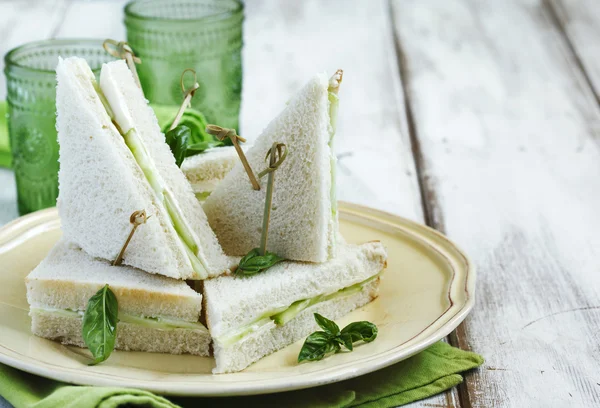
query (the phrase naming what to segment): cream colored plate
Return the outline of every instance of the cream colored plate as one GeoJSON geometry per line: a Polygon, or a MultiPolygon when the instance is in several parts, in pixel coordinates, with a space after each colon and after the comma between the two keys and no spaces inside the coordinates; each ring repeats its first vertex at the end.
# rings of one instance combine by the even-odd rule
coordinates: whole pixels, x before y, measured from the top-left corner
{"type": "Polygon", "coordinates": [[[388,267],[382,280],[380,298],[338,321],[340,327],[355,320],[370,320],[379,327],[379,335],[374,343],[359,345],[353,352],[336,354],[318,362],[297,364],[296,359],[303,341],[299,341],[261,360],[240,373],[211,375],[214,359],[185,355],[154,354],[138,352],[115,352],[106,363],[89,367],[87,350],[66,346],[31,335],[24,278],[41,260],[60,236],[60,223],[56,209],[43,210],[21,218],[0,229],[0,362],[37,375],[77,384],[135,387],[163,394],[196,396],[257,394],[305,388],[339,381],[377,370],[407,358],[446,336],[466,317],[474,304],[475,272],[467,257],[449,240],[434,230],[399,217],[355,205],[340,203],[340,221],[342,234],[350,242],[381,240],[387,247],[389,254],[388,267]]]}

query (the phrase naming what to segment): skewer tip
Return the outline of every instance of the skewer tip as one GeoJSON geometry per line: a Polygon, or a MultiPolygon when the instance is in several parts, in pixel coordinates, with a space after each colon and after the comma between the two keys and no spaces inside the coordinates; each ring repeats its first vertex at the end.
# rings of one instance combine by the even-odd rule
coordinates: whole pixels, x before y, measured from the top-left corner
{"type": "Polygon", "coordinates": [[[343,76],[343,71],[342,69],[338,69],[330,79],[329,82],[329,89],[334,92],[337,92],[342,82],[343,76]]]}

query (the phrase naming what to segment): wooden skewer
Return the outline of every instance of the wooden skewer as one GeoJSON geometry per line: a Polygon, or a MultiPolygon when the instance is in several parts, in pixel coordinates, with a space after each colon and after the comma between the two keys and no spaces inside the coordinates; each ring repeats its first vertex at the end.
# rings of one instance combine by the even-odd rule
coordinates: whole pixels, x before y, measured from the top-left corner
{"type": "Polygon", "coordinates": [[[121,250],[116,258],[111,265],[116,266],[122,263],[123,256],[127,247],[131,240],[138,226],[139,226],[145,223],[149,217],[146,216],[145,210],[139,210],[132,213],[130,217],[130,222],[133,226],[131,231],[126,240],[121,250]]]}
{"type": "Polygon", "coordinates": [[[169,130],[173,130],[179,123],[181,119],[186,108],[191,105],[191,100],[194,95],[196,91],[200,87],[197,79],[196,72],[192,69],[189,68],[184,70],[181,76],[181,86],[182,90],[185,94],[184,99],[178,111],[174,120],[169,129],[169,130]],[[194,84],[189,88],[185,90],[184,83],[184,77],[187,72],[192,72],[194,76],[194,84]]]}
{"type": "Polygon", "coordinates": [[[342,82],[343,76],[343,71],[342,69],[338,69],[330,79],[329,82],[328,90],[331,92],[335,93],[337,95],[339,91],[339,88],[342,82]]]}
{"type": "Polygon", "coordinates": [[[221,141],[228,137],[229,137],[232,142],[248,176],[254,190],[260,190],[260,186],[249,164],[245,155],[238,142],[238,140],[244,142],[247,140],[241,137],[242,136],[237,135],[235,129],[222,128],[222,127],[215,125],[209,124],[206,128],[206,132],[217,137],[221,141]]]}
{"type": "Polygon", "coordinates": [[[103,44],[103,48],[111,55],[117,58],[121,58],[125,60],[134,77],[134,79],[139,88],[143,90],[141,84],[136,68],[136,64],[141,64],[141,59],[135,55],[132,49],[127,42],[118,42],[114,40],[110,39],[106,39],[103,44]]]}
{"type": "Polygon", "coordinates": [[[274,180],[275,170],[280,166],[287,156],[287,149],[286,144],[275,142],[268,151],[265,159],[269,158],[269,164],[267,168],[259,174],[259,179],[266,174],[268,174],[267,188],[266,192],[265,205],[263,219],[260,248],[259,249],[260,255],[264,256],[266,252],[271,211],[274,185],[274,180]]]}

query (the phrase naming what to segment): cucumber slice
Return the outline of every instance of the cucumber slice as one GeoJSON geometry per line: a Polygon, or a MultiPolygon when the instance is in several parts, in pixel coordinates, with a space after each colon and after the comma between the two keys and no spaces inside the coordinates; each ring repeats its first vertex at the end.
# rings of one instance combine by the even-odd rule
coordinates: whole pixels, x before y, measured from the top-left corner
{"type": "Polygon", "coordinates": [[[133,154],[134,158],[142,170],[152,188],[158,196],[162,196],[164,190],[160,182],[157,172],[154,168],[152,161],[136,131],[135,128],[132,128],[123,135],[125,143],[133,154]]]}
{"type": "Polygon", "coordinates": [[[183,243],[193,268],[199,278],[197,279],[204,279],[208,277],[206,267],[197,256],[199,247],[191,231],[177,207],[174,200],[171,195],[162,185],[156,169],[154,167],[149,155],[135,129],[136,128],[132,128],[123,136],[126,144],[129,148],[152,188],[158,197],[161,197],[172,224],[176,232],[183,243]]]}
{"type": "Polygon", "coordinates": [[[318,302],[319,296],[317,297],[298,301],[293,303],[289,308],[282,312],[275,315],[271,316],[271,318],[277,325],[281,326],[292,320],[296,315],[310,306],[318,302]]]}
{"type": "Polygon", "coordinates": [[[195,193],[196,199],[200,201],[201,202],[203,202],[210,196],[211,192],[207,191],[203,192],[201,192],[195,193]]]}
{"type": "Polygon", "coordinates": [[[76,311],[68,309],[38,308],[34,307],[30,307],[30,314],[51,314],[55,316],[69,318],[82,318],[84,311],[76,311]]]}
{"type": "Polygon", "coordinates": [[[202,263],[198,258],[191,250],[187,245],[183,245],[187,254],[193,269],[196,275],[196,279],[201,280],[208,278],[208,273],[206,269],[202,263]]]}
{"type": "Polygon", "coordinates": [[[337,115],[339,103],[339,96],[329,90],[328,95],[328,99],[330,103],[329,108],[330,127],[331,127],[330,131],[330,135],[329,146],[333,148],[333,139],[336,131],[337,123],[337,115]]]}
{"type": "Polygon", "coordinates": [[[250,334],[256,331],[266,324],[268,324],[272,321],[268,317],[256,321],[249,325],[243,327],[224,336],[221,336],[215,339],[221,346],[226,347],[231,346],[250,334]]]}
{"type": "Polygon", "coordinates": [[[216,339],[222,346],[227,347],[239,341],[249,334],[254,332],[263,325],[272,320],[277,326],[281,326],[289,322],[301,312],[311,306],[322,302],[349,296],[358,293],[363,290],[364,286],[381,276],[383,270],[377,274],[363,281],[329,294],[316,296],[312,298],[300,300],[293,303],[288,307],[279,308],[266,313],[252,322],[220,337],[216,339]]]}
{"type": "MultiPolygon", "coordinates": [[[[184,321],[159,317],[141,317],[123,313],[119,313],[119,321],[126,323],[152,328],[164,330],[175,329],[180,329],[199,330],[208,331],[201,323],[184,321]]],[[[49,314],[62,317],[73,318],[77,318],[81,319],[83,315],[83,311],[75,311],[67,309],[37,308],[30,308],[30,312],[36,314],[49,314]]]]}
{"type": "MultiPolygon", "coordinates": [[[[328,94],[329,106],[330,136],[329,140],[330,154],[331,181],[330,192],[331,214],[333,227],[337,232],[338,207],[337,202],[336,179],[336,158],[333,152],[333,142],[336,131],[339,101],[339,96],[329,88],[328,94]]],[[[335,252],[335,238],[330,249],[330,257],[332,257],[335,252]]]]}
{"type": "Polygon", "coordinates": [[[141,317],[125,314],[120,314],[118,319],[122,322],[128,323],[150,328],[154,328],[163,330],[182,329],[197,330],[208,331],[200,322],[190,322],[158,317],[154,318],[146,317],[141,317]]]}
{"type": "Polygon", "coordinates": [[[331,208],[334,225],[337,215],[338,207],[337,203],[336,184],[336,157],[332,154],[330,158],[331,176],[331,187],[330,194],[331,208]]]}
{"type": "Polygon", "coordinates": [[[188,247],[194,254],[198,254],[198,246],[195,241],[192,234],[182,216],[178,210],[175,204],[174,200],[169,192],[165,191],[163,193],[165,206],[170,217],[174,227],[180,237],[188,247]]]}

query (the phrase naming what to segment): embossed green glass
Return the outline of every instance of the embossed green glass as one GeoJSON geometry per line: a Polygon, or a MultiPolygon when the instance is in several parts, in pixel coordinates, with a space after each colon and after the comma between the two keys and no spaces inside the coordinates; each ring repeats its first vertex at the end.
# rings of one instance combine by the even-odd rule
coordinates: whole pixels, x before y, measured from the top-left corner
{"type": "Polygon", "coordinates": [[[27,44],[9,51],[5,57],[5,71],[7,82],[8,124],[10,141],[17,187],[18,207],[21,215],[44,208],[55,206],[58,193],[58,145],[55,124],[56,113],[55,102],[56,79],[55,68],[59,57],[79,56],[86,59],[94,71],[98,74],[102,63],[114,59],[102,49],[102,40],[50,40],[27,44]]]}
{"type": "Polygon", "coordinates": [[[183,99],[180,81],[181,73],[188,67],[196,71],[200,86],[192,101],[192,106],[202,112],[209,122],[225,127],[238,129],[242,82],[242,27],[244,16],[243,4],[238,0],[138,0],[129,3],[125,8],[125,23],[127,30],[127,41],[143,62],[136,67],[146,96],[154,104],[179,106],[183,99]]]}

